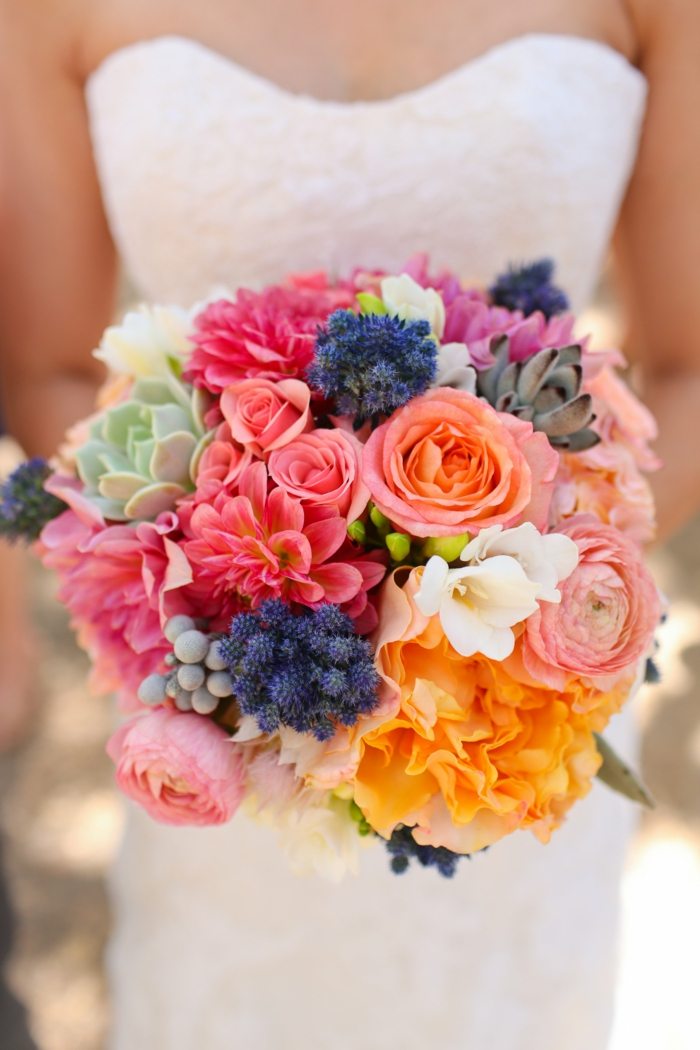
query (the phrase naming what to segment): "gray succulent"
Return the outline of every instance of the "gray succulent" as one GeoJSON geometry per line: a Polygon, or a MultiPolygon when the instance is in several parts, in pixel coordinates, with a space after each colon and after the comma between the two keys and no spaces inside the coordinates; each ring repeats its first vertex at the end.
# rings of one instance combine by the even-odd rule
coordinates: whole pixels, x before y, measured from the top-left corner
{"type": "Polygon", "coordinates": [[[508,336],[503,336],[493,341],[491,348],[495,360],[491,367],[478,373],[477,392],[499,411],[510,413],[533,424],[534,429],[545,433],[551,444],[562,451],[574,452],[588,449],[599,443],[600,437],[589,427],[595,418],[590,394],[582,392],[581,346],[577,345],[540,350],[524,361],[510,362],[508,336]]]}

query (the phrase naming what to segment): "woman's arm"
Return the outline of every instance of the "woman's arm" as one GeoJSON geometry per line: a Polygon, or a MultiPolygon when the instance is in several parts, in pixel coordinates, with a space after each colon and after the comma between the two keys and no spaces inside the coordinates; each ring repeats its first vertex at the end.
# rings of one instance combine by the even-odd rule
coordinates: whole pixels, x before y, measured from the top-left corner
{"type": "Polygon", "coordinates": [[[649,79],[649,103],[637,164],[621,215],[616,243],[622,292],[629,316],[628,357],[641,365],[644,399],[657,417],[660,433],[657,449],[666,466],[652,479],[657,495],[661,537],[667,536],[700,509],[700,165],[700,3],[696,0],[632,0],[640,44],[640,66],[649,79]]]}
{"type": "Polygon", "coordinates": [[[102,207],[93,161],[79,69],[81,64],[71,27],[80,13],[78,0],[53,5],[36,0],[0,0],[0,387],[5,425],[30,454],[50,455],[55,450],[67,425],[90,412],[102,369],[90,356],[113,312],[116,278],[116,258],[102,207]]]}

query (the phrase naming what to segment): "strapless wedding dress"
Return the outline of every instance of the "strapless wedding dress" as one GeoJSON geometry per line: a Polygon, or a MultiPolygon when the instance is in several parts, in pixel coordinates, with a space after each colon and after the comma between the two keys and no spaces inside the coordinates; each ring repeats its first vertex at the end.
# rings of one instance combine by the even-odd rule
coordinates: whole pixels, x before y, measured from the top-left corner
{"type": "MultiPolygon", "coordinates": [[[[110,221],[128,270],[144,298],[189,305],[217,286],[262,285],[289,271],[320,268],[342,273],[358,263],[395,269],[418,249],[468,278],[487,280],[509,262],[550,255],[576,308],[586,303],[595,282],[635,157],[646,92],[645,80],[620,54],[599,43],[563,36],[530,35],[502,45],[428,86],[385,101],[342,104],[291,94],[192,41],[169,37],[128,47],[111,56],[88,81],[88,98],[96,156],[110,221]]],[[[271,832],[240,818],[221,829],[170,829],[132,811],[112,884],[116,926],[109,957],[114,995],[114,1050],[482,1050],[604,1050],[612,1015],[619,878],[634,811],[598,784],[547,848],[523,832],[464,864],[452,883],[419,869],[401,878],[390,875],[383,849],[367,851],[360,876],[338,885],[290,876],[271,832]]],[[[630,716],[622,715],[611,730],[625,748],[630,716]]]]}

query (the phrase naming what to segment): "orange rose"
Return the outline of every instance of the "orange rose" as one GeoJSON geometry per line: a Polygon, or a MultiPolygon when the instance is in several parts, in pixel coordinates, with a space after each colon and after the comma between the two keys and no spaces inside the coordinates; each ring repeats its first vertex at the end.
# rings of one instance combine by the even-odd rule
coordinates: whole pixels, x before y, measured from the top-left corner
{"type": "Polygon", "coordinates": [[[440,387],[410,401],[373,432],[363,451],[363,477],[378,508],[398,527],[417,537],[458,535],[501,523],[505,528],[528,520],[545,529],[559,457],[543,434],[533,431],[532,424],[498,411],[470,393],[440,387]]]}
{"type": "Polygon", "coordinates": [[[378,645],[378,666],[386,684],[394,683],[396,702],[379,725],[358,729],[355,743],[359,757],[355,780],[355,799],[370,824],[387,838],[398,824],[414,826],[417,841],[466,853],[486,847],[517,828],[528,828],[545,842],[575,800],[586,794],[600,763],[592,732],[603,728],[611,711],[619,707],[631,688],[628,680],[613,694],[601,694],[575,679],[560,693],[519,679],[519,658],[499,664],[478,655],[464,659],[447,642],[437,616],[428,620],[417,613],[412,598],[420,582],[420,570],[414,570],[402,591],[393,576],[386,582],[381,621],[395,624],[399,630],[384,634],[378,645]]]}

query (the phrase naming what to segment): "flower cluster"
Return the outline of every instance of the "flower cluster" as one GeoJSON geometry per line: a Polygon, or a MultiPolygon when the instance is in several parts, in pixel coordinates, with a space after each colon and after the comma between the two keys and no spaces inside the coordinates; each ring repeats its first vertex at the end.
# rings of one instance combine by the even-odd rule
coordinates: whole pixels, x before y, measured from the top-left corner
{"type": "Polygon", "coordinates": [[[51,470],[46,461],[40,458],[34,458],[18,466],[9,476],[0,489],[0,535],[12,540],[23,539],[29,541],[37,539],[45,525],[63,511],[66,505],[57,497],[45,489],[45,483],[51,475],[51,470]]]}
{"type": "Polygon", "coordinates": [[[524,829],[546,842],[597,776],[636,800],[648,797],[601,735],[649,669],[661,604],[641,552],[653,529],[653,506],[645,474],[655,468],[653,420],[617,375],[620,355],[591,351],[588,339],[573,339],[574,322],[548,260],[507,271],[488,290],[465,286],[450,272],[431,276],[425,257],[415,257],[399,275],[363,270],[337,283],[320,273],[290,277],[283,284],[212,301],[193,313],[146,307],[108,330],[97,353],[112,373],[97,414],[72,436],[70,474],[50,476],[44,463],[29,462],[4,485],[0,532],[36,538],[43,561],[55,570],[79,640],[92,658],[94,687],[117,692],[132,716],[109,742],[120,787],[155,818],[173,824],[216,824],[230,820],[245,799],[248,813],[275,827],[296,871],[320,870],[334,878],[357,865],[360,845],[382,840],[397,874],[414,862],[452,878],[460,860],[524,829]]]}
{"type": "Polygon", "coordinates": [[[519,267],[512,267],[497,278],[490,290],[491,297],[496,304],[512,310],[518,310],[528,315],[539,312],[548,318],[565,311],[569,308],[568,300],[564,292],[553,284],[554,264],[551,259],[542,259],[532,264],[519,267]]]}
{"type": "Polygon", "coordinates": [[[308,372],[309,384],[334,403],[335,409],[340,415],[352,417],[358,425],[368,419],[390,414],[427,389],[435,377],[437,365],[437,348],[427,320],[404,320],[396,316],[372,314],[359,316],[350,310],[334,312],[318,338],[314,360],[308,372]]]}
{"type": "Polygon", "coordinates": [[[369,643],[354,633],[352,622],[335,604],[322,605],[316,612],[294,612],[281,600],[266,600],[257,613],[242,613],[233,618],[229,633],[219,644],[219,650],[229,670],[234,692],[243,713],[255,717],[261,732],[272,734],[282,725],[303,733],[310,733],[320,740],[332,738],[337,724],[353,726],[361,714],[368,714],[377,704],[378,677],[369,643]]]}

